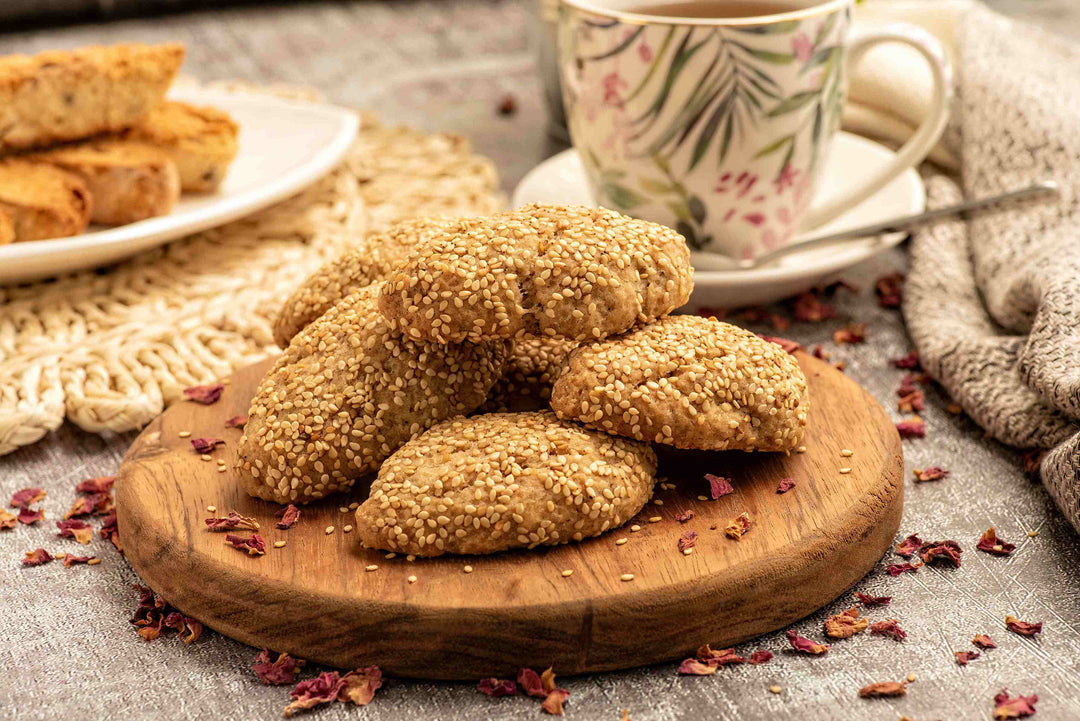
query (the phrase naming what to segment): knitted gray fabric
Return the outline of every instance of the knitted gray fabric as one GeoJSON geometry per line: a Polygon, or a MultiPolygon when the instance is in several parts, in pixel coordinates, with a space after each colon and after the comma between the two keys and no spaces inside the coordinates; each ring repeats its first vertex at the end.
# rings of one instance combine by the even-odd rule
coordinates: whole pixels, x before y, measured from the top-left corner
{"type": "MultiPolygon", "coordinates": [[[[1080,54],[1063,40],[1007,19],[977,5],[960,24],[957,97],[952,123],[961,150],[963,195],[980,198],[1049,177],[1061,183],[1062,200],[940,225],[916,233],[911,250],[911,269],[905,292],[904,315],[924,368],[948,390],[965,411],[993,437],[1009,445],[1052,449],[1040,467],[1046,488],[1072,524],[1080,531],[1080,273],[1080,54]]],[[[958,201],[962,191],[949,179],[934,177],[927,186],[932,206],[958,201]]]]}

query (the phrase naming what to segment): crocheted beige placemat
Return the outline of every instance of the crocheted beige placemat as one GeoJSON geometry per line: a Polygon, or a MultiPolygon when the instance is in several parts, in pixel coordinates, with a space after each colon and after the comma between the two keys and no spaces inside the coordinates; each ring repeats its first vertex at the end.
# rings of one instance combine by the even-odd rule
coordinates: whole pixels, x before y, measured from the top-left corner
{"type": "MultiPolygon", "coordinates": [[[[492,163],[474,154],[465,138],[384,126],[364,113],[358,139],[340,168],[295,197],[246,218],[178,241],[102,272],[91,271],[31,285],[0,287],[0,455],[36,441],[67,419],[89,431],[128,431],[145,425],[188,386],[209,382],[276,351],[270,325],[281,302],[310,272],[368,231],[409,216],[486,214],[501,209],[503,202],[492,163]]],[[[299,95],[276,87],[273,94],[299,95]]]]}

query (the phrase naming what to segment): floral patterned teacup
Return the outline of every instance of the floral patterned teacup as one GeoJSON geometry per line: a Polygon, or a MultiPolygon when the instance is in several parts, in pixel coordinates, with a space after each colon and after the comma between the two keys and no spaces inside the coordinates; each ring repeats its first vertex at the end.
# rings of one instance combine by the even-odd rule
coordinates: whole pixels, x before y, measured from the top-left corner
{"type": "Polygon", "coordinates": [[[712,19],[635,14],[632,9],[646,3],[655,14],[655,4],[640,0],[563,0],[559,28],[559,64],[571,138],[584,163],[595,201],[603,206],[675,227],[687,238],[692,250],[750,259],[791,241],[796,234],[831,220],[876,192],[904,170],[922,160],[938,140],[946,124],[951,96],[948,64],[940,45],[927,33],[912,26],[892,25],[868,32],[851,32],[853,0],[790,0],[791,11],[767,16],[712,19]],[[902,42],[918,50],[933,70],[934,94],[928,118],[888,165],[848,195],[815,203],[814,192],[831,139],[837,130],[846,93],[846,68],[872,45],[884,42],[902,42]]]}

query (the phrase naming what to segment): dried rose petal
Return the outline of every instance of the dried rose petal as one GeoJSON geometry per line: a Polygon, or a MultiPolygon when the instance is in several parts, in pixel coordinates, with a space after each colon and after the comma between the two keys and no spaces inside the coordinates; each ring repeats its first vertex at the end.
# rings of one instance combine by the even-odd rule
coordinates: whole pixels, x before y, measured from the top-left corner
{"type": "Polygon", "coordinates": [[[914,477],[917,482],[924,482],[941,480],[949,476],[950,472],[939,467],[929,467],[925,469],[915,469],[913,473],[914,477]]]}
{"type": "Polygon", "coordinates": [[[683,523],[687,522],[695,517],[696,513],[692,510],[687,510],[675,514],[674,519],[679,522],[683,523]]]}
{"type": "Polygon", "coordinates": [[[976,651],[956,651],[954,654],[957,664],[961,666],[966,666],[971,661],[979,658],[981,654],[976,651]]]}
{"type": "Polygon", "coordinates": [[[819,322],[835,316],[835,308],[830,304],[822,302],[814,292],[806,292],[796,297],[793,307],[793,313],[798,321],[811,322],[819,322]]]}
{"type": "Polygon", "coordinates": [[[119,538],[116,513],[112,512],[104,518],[103,523],[99,531],[99,535],[103,538],[109,539],[119,553],[123,553],[122,545],[119,538]]]}
{"type": "Polygon", "coordinates": [[[218,383],[191,387],[184,390],[183,395],[189,400],[202,404],[207,405],[215,403],[222,395],[224,388],[223,384],[218,383]]]}
{"type": "Polygon", "coordinates": [[[17,524],[17,516],[4,509],[0,509],[0,530],[7,530],[15,528],[17,524]]]}
{"type": "Polygon", "coordinates": [[[63,565],[69,568],[73,565],[78,564],[86,564],[95,557],[89,556],[77,556],[70,554],[68,554],[63,557],[63,565]]]}
{"type": "Polygon", "coordinates": [[[819,644],[799,635],[793,630],[787,630],[786,635],[789,643],[796,651],[812,655],[821,655],[829,650],[829,644],[819,644]]]}
{"type": "Polygon", "coordinates": [[[231,534],[227,534],[225,538],[225,542],[235,548],[247,551],[248,555],[253,556],[260,556],[265,555],[265,542],[259,534],[255,533],[250,537],[246,538],[241,536],[231,534]]]}
{"type": "Polygon", "coordinates": [[[257,655],[252,668],[259,679],[266,685],[283,685],[294,684],[299,670],[305,665],[305,661],[301,659],[296,659],[286,653],[280,653],[276,660],[271,661],[271,652],[264,647],[257,655]]]}
{"type": "Polygon", "coordinates": [[[382,685],[382,672],[378,666],[370,666],[357,669],[346,674],[341,678],[342,684],[337,696],[338,701],[351,703],[360,706],[364,706],[370,703],[374,697],[375,693],[382,685]]]}
{"type": "Polygon", "coordinates": [[[895,577],[907,572],[915,572],[918,570],[919,566],[908,563],[904,563],[902,564],[891,564],[886,567],[886,572],[891,576],[895,577]]]}
{"type": "Polygon", "coordinates": [[[698,537],[698,532],[690,530],[681,534],[680,538],[678,540],[677,544],[680,551],[684,551],[688,549],[693,548],[698,537]]]}
{"type": "Polygon", "coordinates": [[[715,674],[717,667],[700,661],[695,658],[688,658],[683,660],[677,670],[678,675],[698,675],[698,676],[715,674]]]}
{"type": "Polygon", "coordinates": [[[862,698],[872,698],[895,697],[904,696],[906,693],[906,684],[903,682],[880,682],[867,685],[859,690],[859,696],[862,698]]]}
{"type": "Polygon", "coordinates": [[[824,348],[821,344],[815,344],[811,350],[811,355],[816,358],[822,360],[827,361],[831,359],[831,354],[827,351],[824,348]]]}
{"type": "Polygon", "coordinates": [[[748,513],[744,512],[737,517],[725,528],[725,534],[730,538],[738,540],[752,528],[752,522],[748,513]]]}
{"type": "Polygon", "coordinates": [[[717,667],[722,666],[745,663],[747,659],[736,654],[733,648],[714,650],[707,643],[697,649],[696,658],[700,661],[717,667]]]}
{"type": "Polygon", "coordinates": [[[714,500],[734,492],[730,479],[709,474],[705,474],[705,480],[710,484],[710,497],[714,500]]]}
{"type": "Polygon", "coordinates": [[[480,680],[478,684],[478,690],[486,695],[493,697],[498,697],[514,695],[517,691],[517,686],[515,682],[511,680],[502,680],[495,678],[486,678],[480,680]]]}
{"type": "Polygon", "coordinates": [[[956,541],[952,540],[941,541],[924,543],[919,549],[918,554],[924,564],[931,564],[939,561],[958,569],[961,565],[961,557],[962,549],[956,541]]]}
{"type": "Polygon", "coordinates": [[[824,630],[827,637],[838,639],[845,639],[863,631],[868,627],[869,621],[859,616],[859,609],[856,605],[840,614],[829,617],[824,623],[824,630]]]}
{"type": "Polygon", "coordinates": [[[557,688],[555,684],[555,675],[552,668],[550,667],[540,674],[542,690],[549,693],[557,688]]]}
{"type": "Polygon", "coordinates": [[[836,330],[833,334],[833,341],[838,344],[859,344],[864,342],[866,337],[866,326],[862,323],[853,323],[836,330]]]}
{"type": "Polygon", "coordinates": [[[789,354],[793,354],[802,347],[798,342],[785,338],[760,334],[759,337],[766,341],[779,345],[789,354]]]}
{"type": "Polygon", "coordinates": [[[549,714],[561,716],[564,714],[563,705],[566,700],[570,695],[570,692],[564,689],[553,689],[547,696],[541,705],[542,710],[549,714]]]}
{"type": "Polygon", "coordinates": [[[909,392],[899,397],[897,404],[898,411],[904,413],[911,413],[923,411],[925,400],[923,391],[919,389],[914,389],[909,392]]]}
{"type": "Polygon", "coordinates": [[[290,504],[277,514],[280,520],[277,522],[276,527],[281,530],[286,530],[292,528],[298,521],[300,517],[300,510],[294,505],[290,504]]]}
{"type": "Polygon", "coordinates": [[[793,479],[786,478],[779,481],[776,491],[777,494],[781,494],[785,493],[795,487],[795,483],[793,479]]]}
{"type": "Polygon", "coordinates": [[[768,662],[773,658],[773,654],[769,651],[764,649],[760,649],[753,652],[747,661],[752,665],[760,665],[768,662]]]}
{"type": "Polygon", "coordinates": [[[1028,622],[1022,621],[1012,615],[1008,615],[1005,620],[1006,628],[1010,631],[1019,635],[1031,637],[1041,633],[1043,622],[1028,622]]]}
{"type": "Polygon", "coordinates": [[[919,355],[917,351],[913,350],[903,357],[894,359],[890,361],[893,366],[900,369],[914,370],[918,370],[921,368],[919,355]]]}
{"type": "Polygon", "coordinates": [[[963,414],[963,409],[961,405],[957,403],[953,402],[945,406],[945,411],[951,415],[957,416],[963,414]]]}
{"type": "Polygon", "coordinates": [[[35,503],[43,501],[47,496],[47,492],[43,489],[35,487],[21,489],[11,496],[10,506],[14,508],[25,508],[35,503]]]}
{"type": "Polygon", "coordinates": [[[898,544],[895,549],[895,553],[905,558],[911,558],[923,544],[923,541],[919,538],[918,534],[911,534],[898,544]]]}
{"type": "Polygon", "coordinates": [[[992,640],[987,634],[978,634],[973,638],[972,643],[976,646],[984,649],[997,648],[996,644],[992,640]]]}
{"type": "Polygon", "coordinates": [[[926,433],[925,424],[922,419],[917,416],[913,416],[900,422],[896,423],[897,430],[901,437],[906,439],[915,438],[924,438],[926,433]]]}
{"type": "Polygon", "coordinates": [[[888,619],[887,620],[873,623],[870,626],[870,631],[872,635],[881,635],[891,638],[896,641],[903,641],[907,636],[906,632],[899,627],[897,619],[888,619]]]}
{"type": "Polygon", "coordinates": [[[78,519],[69,519],[56,522],[56,525],[59,530],[59,537],[64,538],[71,538],[84,545],[89,544],[93,535],[93,529],[90,524],[78,519]]]}
{"type": "Polygon", "coordinates": [[[287,718],[297,711],[312,708],[319,705],[336,701],[339,693],[344,683],[336,671],[321,672],[317,677],[299,682],[289,694],[293,701],[285,707],[284,713],[287,718]]]}
{"type": "Polygon", "coordinates": [[[204,630],[203,625],[198,621],[190,617],[183,616],[183,627],[177,630],[181,632],[182,639],[185,645],[189,645],[200,638],[204,630]]]}
{"type": "Polygon", "coordinates": [[[905,277],[902,273],[891,273],[878,278],[875,284],[875,292],[880,306],[886,308],[899,308],[901,304],[903,295],[903,284],[905,277]]]}
{"type": "Polygon", "coordinates": [[[983,533],[976,545],[977,549],[993,555],[1002,556],[1009,556],[1016,548],[1015,544],[1006,542],[998,538],[994,526],[983,533]]]}
{"type": "Polygon", "coordinates": [[[110,492],[116,480],[116,476],[105,476],[103,477],[97,477],[88,479],[81,482],[76,486],[76,491],[82,493],[106,493],[110,492]]]}
{"type": "Polygon", "coordinates": [[[21,564],[24,566],[39,566],[54,560],[53,556],[42,548],[38,548],[32,551],[26,552],[21,564]]]}
{"type": "Polygon", "coordinates": [[[64,520],[75,517],[96,514],[106,514],[113,510],[114,506],[112,496],[108,493],[95,493],[78,498],[72,506],[64,515],[64,520]]]}
{"type": "Polygon", "coordinates": [[[533,670],[529,668],[521,668],[518,673],[517,682],[519,686],[527,695],[542,698],[547,698],[547,693],[543,687],[540,676],[533,670]]]}
{"type": "Polygon", "coordinates": [[[217,445],[225,445],[225,441],[221,439],[208,437],[204,438],[194,438],[190,440],[195,453],[206,454],[213,452],[217,445]]]}
{"type": "Polygon", "coordinates": [[[1013,719],[1035,715],[1035,706],[1038,700],[1038,695],[1010,697],[1005,688],[994,697],[995,708],[993,714],[993,719],[1000,720],[1013,719]]]}
{"type": "Polygon", "coordinates": [[[856,591],[855,595],[858,601],[865,606],[882,606],[889,605],[892,597],[888,596],[874,596],[856,591]]]}
{"type": "Polygon", "coordinates": [[[831,297],[836,294],[839,290],[844,290],[853,294],[859,294],[859,288],[855,285],[847,281],[840,279],[825,285],[820,285],[815,288],[815,291],[827,297],[831,297]]]}
{"type": "Polygon", "coordinates": [[[241,428],[245,426],[248,420],[248,416],[238,416],[240,415],[231,417],[225,421],[225,427],[230,428],[241,428]]]}
{"type": "Polygon", "coordinates": [[[41,510],[36,510],[25,507],[21,507],[16,517],[19,523],[26,525],[31,525],[44,519],[44,512],[41,510]]]}
{"type": "Polygon", "coordinates": [[[1039,473],[1042,461],[1045,457],[1048,451],[1044,449],[1030,449],[1025,451],[1021,452],[1021,458],[1025,472],[1030,475],[1036,475],[1039,473]]]}
{"type": "Polygon", "coordinates": [[[238,528],[250,530],[256,530],[261,527],[253,517],[244,516],[234,511],[230,511],[225,518],[213,517],[204,519],[206,525],[209,531],[215,531],[230,530],[238,528]]]}
{"type": "Polygon", "coordinates": [[[772,312],[768,309],[761,306],[752,306],[743,308],[737,310],[736,317],[741,321],[748,323],[769,323],[776,331],[783,331],[787,329],[790,323],[786,317],[772,312]]]}

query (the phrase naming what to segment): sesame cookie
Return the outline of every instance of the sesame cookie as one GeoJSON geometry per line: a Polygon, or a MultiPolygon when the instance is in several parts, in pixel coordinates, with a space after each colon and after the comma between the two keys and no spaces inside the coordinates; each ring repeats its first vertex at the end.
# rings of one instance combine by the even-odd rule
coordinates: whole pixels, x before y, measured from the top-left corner
{"type": "Polygon", "coordinates": [[[259,385],[237,450],[236,469],[246,491],[253,496],[282,503],[305,503],[351,487],[357,477],[377,469],[382,461],[415,435],[446,418],[476,410],[484,401],[488,391],[500,375],[510,344],[503,341],[480,344],[443,345],[405,340],[391,330],[376,309],[377,286],[367,286],[353,292],[298,334],[259,385]]]}
{"type": "Polygon", "coordinates": [[[356,528],[361,542],[368,547],[423,556],[437,556],[445,553],[476,554],[578,541],[620,526],[634,516],[651,497],[657,458],[647,445],[601,433],[558,419],[552,412],[493,414],[446,420],[403,446],[385,461],[366,501],[356,510],[356,528]]]}
{"type": "Polygon", "coordinates": [[[807,382],[796,360],[779,346],[742,329],[711,318],[688,315],[667,317],[618,337],[582,346],[572,352],[552,391],[551,406],[561,418],[576,420],[613,434],[689,449],[763,451],[790,451],[800,445],[808,418],[807,382]]]}
{"type": "Polygon", "coordinates": [[[517,339],[500,378],[490,392],[481,412],[493,412],[547,410],[553,386],[569,353],[578,346],[578,342],[552,338],[525,337],[517,339]]]}
{"type": "Polygon", "coordinates": [[[381,232],[370,233],[357,245],[325,264],[298,287],[284,304],[274,324],[274,338],[280,347],[285,348],[294,335],[325,312],[342,298],[354,290],[384,278],[397,262],[403,259],[417,242],[449,227],[452,222],[444,219],[420,218],[400,222],[381,232]]]}
{"type": "Polygon", "coordinates": [[[521,334],[577,340],[597,340],[667,314],[687,301],[694,284],[685,239],[674,230],[604,209],[533,204],[514,211],[481,218],[462,219],[446,231],[418,245],[388,277],[380,296],[380,309],[411,338],[450,341],[508,338],[521,334]]]}

